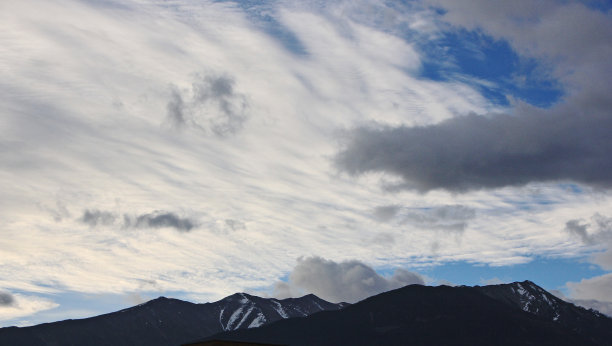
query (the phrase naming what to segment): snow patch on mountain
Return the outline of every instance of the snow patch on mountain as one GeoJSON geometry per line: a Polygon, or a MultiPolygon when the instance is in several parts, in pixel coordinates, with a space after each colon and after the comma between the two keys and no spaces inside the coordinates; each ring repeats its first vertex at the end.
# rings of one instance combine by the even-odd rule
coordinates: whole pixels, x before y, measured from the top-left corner
{"type": "Polygon", "coordinates": [[[273,306],[274,310],[284,319],[289,318],[289,317],[283,308],[283,307],[278,301],[274,300],[272,300],[272,303],[276,306],[273,306]]]}
{"type": "MultiPolygon", "coordinates": [[[[249,307],[248,311],[244,314],[242,318],[238,324],[234,329],[238,329],[246,320],[253,310],[255,308],[251,306],[252,307],[249,307]]],[[[243,309],[241,308],[240,308],[241,310],[243,309]]]]}
{"type": "Polygon", "coordinates": [[[250,302],[250,300],[242,293],[240,293],[240,295],[242,298],[240,301],[241,304],[246,304],[250,302]]]}
{"type": "Polygon", "coordinates": [[[225,326],[224,326],[222,321],[223,315],[225,308],[222,308],[219,314],[219,322],[224,332],[225,331],[227,330],[225,326]]]}
{"type": "Polygon", "coordinates": [[[247,328],[255,328],[260,326],[266,323],[266,319],[264,315],[260,312],[259,312],[257,317],[251,322],[247,328]]]}
{"type": "Polygon", "coordinates": [[[240,316],[242,314],[243,308],[244,307],[241,307],[239,308],[233,312],[228,321],[227,325],[225,326],[225,330],[231,330],[234,323],[240,316]]]}

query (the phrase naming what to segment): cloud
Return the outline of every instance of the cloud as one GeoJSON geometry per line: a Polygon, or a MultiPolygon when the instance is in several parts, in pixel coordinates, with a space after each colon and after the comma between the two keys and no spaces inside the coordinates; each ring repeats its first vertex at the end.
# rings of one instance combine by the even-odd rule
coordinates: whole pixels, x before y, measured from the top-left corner
{"type": "Polygon", "coordinates": [[[24,0],[3,2],[0,21],[5,49],[1,50],[0,69],[6,74],[0,83],[0,108],[4,110],[0,130],[0,154],[3,164],[0,207],[5,247],[0,268],[0,286],[13,291],[51,293],[116,293],[139,292],[141,279],[156,280],[161,291],[190,291],[216,300],[239,289],[266,285],[290,271],[297,256],[312,254],[335,254],[336,258],[356,258],[378,268],[404,263],[427,264],[459,260],[500,265],[527,261],[534,256],[553,254],[576,255],[585,247],[568,241],[563,232],[565,210],[607,208],[611,201],[562,192],[559,187],[544,187],[540,196],[557,204],[538,206],[529,189],[460,195],[433,192],[425,196],[409,192],[389,194],[330,172],[328,157],[336,151],[337,130],[375,121],[393,126],[437,123],[456,114],[486,114],[497,109],[473,85],[457,79],[429,80],[419,74],[426,62],[413,39],[422,40],[421,28],[438,29],[437,11],[424,16],[396,2],[349,1],[331,2],[268,2],[268,15],[299,42],[301,53],[296,55],[252,22],[248,7],[234,2],[177,0],[170,7],[159,1],[121,1],[122,7],[75,0],[44,1],[24,0]],[[478,218],[471,219],[460,246],[449,237],[436,238],[436,253],[432,253],[432,231],[413,226],[411,232],[398,232],[406,206],[389,222],[378,222],[362,211],[390,205],[409,206],[478,205],[478,218]],[[146,215],[141,224],[149,227],[156,216],[170,213],[177,217],[168,226],[184,218],[203,231],[178,232],[173,227],[133,230],[125,225],[125,214],[133,228],[139,216],[146,215]],[[34,205],[53,206],[58,198],[73,214],[56,223],[34,205]],[[210,214],[198,218],[178,211],[175,206],[193,206],[210,214]],[[225,220],[242,220],[248,228],[233,233],[225,220]],[[110,225],[95,213],[109,212],[116,217],[110,225]],[[81,219],[88,207],[92,226],[81,219]],[[222,133],[233,140],[218,140],[222,133]],[[159,123],[178,128],[174,132],[159,123]]]}
{"type": "Polygon", "coordinates": [[[592,259],[593,263],[597,264],[601,267],[608,270],[612,270],[612,218],[596,213],[591,216],[589,223],[582,219],[574,219],[567,221],[565,229],[572,235],[577,236],[585,245],[596,245],[605,250],[595,254],[592,259]]]}
{"type": "Polygon", "coordinates": [[[146,302],[151,299],[144,297],[138,292],[130,292],[125,295],[125,300],[130,304],[134,305],[138,305],[146,302]]]}
{"type": "Polygon", "coordinates": [[[87,209],[83,212],[83,216],[78,221],[87,224],[91,227],[104,226],[110,226],[115,225],[124,228],[165,228],[163,227],[173,228],[179,231],[189,231],[197,226],[197,221],[187,217],[182,217],[172,212],[158,211],[150,213],[132,216],[134,215],[124,214],[122,219],[123,223],[117,225],[116,221],[121,220],[120,215],[109,211],[91,210],[87,209]]]}
{"type": "Polygon", "coordinates": [[[594,241],[591,236],[587,232],[587,228],[591,225],[587,224],[581,223],[581,220],[571,220],[566,223],[566,229],[569,233],[578,237],[586,244],[593,244],[594,241]]]}
{"type": "Polygon", "coordinates": [[[533,182],[572,181],[589,185],[608,188],[612,186],[612,158],[605,148],[612,147],[612,137],[608,135],[612,130],[612,115],[608,109],[591,109],[588,114],[583,114],[584,110],[561,106],[546,112],[525,106],[514,115],[498,115],[484,116],[472,114],[453,118],[434,125],[415,127],[359,127],[347,136],[344,149],[335,156],[335,164],[343,171],[355,176],[371,172],[380,172],[400,177],[403,181],[389,188],[415,190],[421,192],[440,189],[456,192],[524,185],[533,182]]]}
{"type": "Polygon", "coordinates": [[[243,222],[239,220],[230,219],[226,219],[225,222],[226,227],[233,231],[242,230],[246,230],[246,224],[243,222]]]}
{"type": "Polygon", "coordinates": [[[59,306],[60,305],[48,299],[36,296],[18,294],[0,293],[0,322],[2,322],[30,315],[42,311],[51,309],[59,306]]]}
{"type": "Polygon", "coordinates": [[[10,293],[6,292],[0,292],[0,307],[11,306],[15,303],[15,298],[10,293]]]}
{"type": "MultiPolygon", "coordinates": [[[[260,287],[290,270],[295,258],[304,254],[345,252],[370,263],[377,261],[375,253],[360,240],[369,240],[381,233],[362,210],[389,203],[383,199],[373,200],[370,188],[330,179],[327,156],[333,152],[337,127],[377,117],[393,123],[403,121],[428,122],[430,116],[448,118],[454,110],[486,110],[491,107],[475,89],[460,83],[429,81],[415,76],[421,62],[413,44],[387,30],[354,21],[338,2],[321,9],[317,3],[294,6],[285,2],[270,3],[269,15],[298,39],[305,53],[296,55],[249,21],[247,10],[234,2],[200,1],[176,1],[169,7],[157,1],[124,1],[121,6],[96,6],[76,0],[44,2],[26,0],[2,4],[0,26],[8,36],[0,65],[8,74],[0,84],[0,105],[7,110],[0,136],[1,157],[6,169],[1,180],[0,218],[7,221],[3,233],[9,251],[3,254],[0,269],[0,285],[6,289],[37,292],[125,293],[139,291],[135,272],[157,281],[162,290],[194,292],[220,298],[242,287],[260,287]],[[58,196],[75,214],[56,223],[34,210],[32,201],[53,206],[58,196]],[[174,209],[178,205],[192,205],[215,216],[197,218],[174,209]],[[248,227],[233,233],[225,220],[241,220],[248,227]],[[168,226],[158,232],[134,231],[139,219],[142,227],[168,226]],[[218,141],[225,128],[240,135],[233,140],[218,141]],[[414,109],[414,117],[407,119],[399,109],[414,109]],[[121,212],[121,206],[137,207],[137,211],[121,212]],[[167,131],[161,122],[184,130],[167,131]],[[85,226],[97,231],[83,232],[85,226]]],[[[404,241],[396,235],[397,244],[389,254],[392,259],[417,256],[426,251],[425,240],[404,241]]],[[[403,21],[406,13],[381,3],[376,4],[379,22],[393,16],[403,21]]],[[[353,14],[361,10],[365,2],[350,2],[353,14]]],[[[393,234],[391,225],[380,225],[385,234],[393,234]]],[[[368,21],[375,17],[365,13],[362,18],[368,21]]]]}
{"type": "Polygon", "coordinates": [[[402,215],[403,223],[407,223],[420,228],[456,231],[463,231],[467,226],[467,222],[475,217],[476,213],[474,209],[461,205],[448,205],[429,208],[425,208],[417,210],[411,210],[402,215]]]}
{"type": "Polygon", "coordinates": [[[581,306],[588,309],[593,309],[598,311],[608,316],[608,317],[612,317],[612,302],[602,301],[590,299],[569,299],[568,297],[567,301],[576,305],[581,306]]]}
{"type": "Polygon", "coordinates": [[[572,299],[581,299],[590,300],[592,299],[602,301],[612,302],[612,290],[609,289],[612,287],[612,273],[608,273],[594,278],[584,279],[579,282],[568,282],[567,285],[572,299]]]}
{"type": "Polygon", "coordinates": [[[453,287],[458,285],[450,281],[444,279],[440,279],[435,282],[439,285],[449,286],[453,287]]]}
{"type": "Polygon", "coordinates": [[[408,189],[423,192],[439,189],[457,192],[525,185],[534,182],[571,181],[600,188],[610,188],[612,184],[612,158],[605,149],[612,146],[612,138],[607,134],[612,132],[612,102],[605,92],[612,88],[612,80],[606,76],[612,74],[612,61],[603,57],[612,54],[609,38],[612,34],[612,14],[590,9],[581,4],[550,1],[520,1],[502,4],[493,3],[483,0],[464,2],[445,0],[430,0],[430,4],[443,9],[442,20],[454,25],[446,30],[464,29],[477,31],[508,42],[523,58],[535,58],[542,65],[544,78],[555,78],[563,87],[565,95],[559,103],[548,109],[539,109],[515,102],[511,114],[463,115],[435,124],[417,127],[403,126],[358,127],[348,134],[344,148],[336,157],[336,164],[343,171],[356,175],[372,172],[382,172],[401,178],[403,182],[387,187],[391,189],[408,189]]]}
{"type": "Polygon", "coordinates": [[[70,213],[63,202],[61,200],[57,200],[55,203],[55,207],[51,207],[43,205],[40,205],[41,209],[45,210],[51,214],[53,218],[56,222],[60,222],[65,218],[70,217],[70,213]]]}
{"type": "MultiPolygon", "coordinates": [[[[566,224],[566,230],[572,235],[577,237],[586,245],[597,247],[604,250],[593,254],[590,261],[598,265],[605,270],[612,270],[612,218],[596,213],[590,217],[589,222],[583,219],[577,219],[569,220],[566,224]]],[[[597,310],[609,316],[612,316],[612,279],[612,273],[606,274],[582,280],[578,282],[570,282],[566,283],[569,292],[569,296],[567,300],[577,305],[597,310]]]]}
{"type": "Polygon", "coordinates": [[[612,50],[609,39],[612,34],[612,14],[608,11],[591,8],[586,4],[575,1],[560,1],[548,0],[542,1],[524,0],[500,3],[494,3],[484,0],[464,1],[442,0],[426,0],[430,4],[442,8],[444,12],[442,19],[454,26],[470,30],[481,31],[497,39],[507,40],[517,52],[526,57],[538,59],[545,78],[549,74],[562,81],[571,97],[576,97],[576,101],[588,103],[606,101],[605,94],[612,84],[608,76],[612,70],[612,62],[604,57],[609,56],[612,50]]]}
{"type": "Polygon", "coordinates": [[[391,277],[384,277],[380,275],[370,267],[363,263],[355,260],[339,262],[324,259],[320,257],[309,257],[307,258],[299,259],[297,264],[289,276],[289,283],[276,283],[275,288],[275,294],[286,297],[291,293],[301,292],[312,293],[323,299],[335,302],[345,301],[352,303],[380,293],[412,284],[425,284],[423,276],[403,269],[396,269],[391,277]]]}
{"type": "Polygon", "coordinates": [[[80,220],[82,222],[88,224],[91,228],[99,225],[103,225],[105,226],[113,224],[117,217],[115,214],[110,212],[97,210],[85,210],[80,220]]]}
{"type": "Polygon", "coordinates": [[[508,281],[503,280],[497,277],[493,277],[493,278],[486,279],[482,278],[481,279],[480,281],[482,285],[498,285],[508,283],[508,281]]]}
{"type": "Polygon", "coordinates": [[[476,213],[475,209],[462,205],[446,205],[429,207],[415,208],[404,207],[397,205],[383,206],[374,208],[373,214],[375,219],[382,222],[388,222],[394,219],[401,225],[406,224],[425,229],[433,229],[463,231],[467,225],[467,222],[475,217],[476,213]]]}
{"type": "Polygon", "coordinates": [[[273,296],[277,298],[278,299],[284,299],[294,297],[294,295],[292,291],[291,286],[288,282],[279,281],[274,284],[273,289],[273,296]]]}
{"type": "Polygon", "coordinates": [[[375,208],[374,207],[373,214],[374,218],[379,221],[384,222],[388,221],[392,219],[396,216],[399,211],[401,207],[397,205],[391,205],[387,206],[379,206],[375,208]]]}
{"type": "Polygon", "coordinates": [[[179,90],[176,86],[172,86],[170,98],[166,106],[168,119],[174,127],[191,126],[220,137],[236,134],[241,130],[247,118],[248,103],[245,95],[235,91],[235,79],[227,74],[196,74],[190,90],[179,90]]]}
{"type": "Polygon", "coordinates": [[[565,295],[562,291],[558,290],[550,290],[549,292],[557,297],[575,305],[583,307],[589,309],[593,309],[598,311],[611,317],[612,317],[612,302],[596,300],[594,299],[573,299],[565,295]]]}
{"type": "Polygon", "coordinates": [[[181,217],[171,212],[156,211],[148,214],[139,215],[134,218],[124,217],[126,227],[145,228],[161,228],[165,227],[174,228],[180,231],[189,231],[197,225],[190,219],[181,217]]]}
{"type": "Polygon", "coordinates": [[[396,244],[396,239],[393,233],[378,233],[373,237],[371,241],[376,244],[382,245],[386,247],[392,246],[396,244]]]}

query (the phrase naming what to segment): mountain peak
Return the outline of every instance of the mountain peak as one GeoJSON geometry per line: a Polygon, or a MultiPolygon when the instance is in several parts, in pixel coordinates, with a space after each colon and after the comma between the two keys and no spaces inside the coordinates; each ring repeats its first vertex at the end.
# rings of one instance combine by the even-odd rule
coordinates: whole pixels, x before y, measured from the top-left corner
{"type": "Polygon", "coordinates": [[[536,284],[532,281],[528,280],[525,280],[521,282],[514,282],[514,284],[519,284],[523,285],[537,289],[541,289],[543,290],[540,286],[536,284]]]}
{"type": "Polygon", "coordinates": [[[164,296],[160,296],[156,298],[143,303],[136,306],[140,306],[150,304],[165,304],[175,302],[186,302],[175,298],[169,298],[164,296]]]}
{"type": "Polygon", "coordinates": [[[307,294],[301,297],[301,298],[318,299],[322,299],[320,298],[314,294],[312,293],[308,293],[310,294],[307,294]]]}
{"type": "Polygon", "coordinates": [[[253,300],[257,298],[257,297],[251,295],[243,292],[238,292],[226,297],[221,300],[222,301],[232,302],[232,301],[241,303],[242,304],[246,304],[253,300]]]}

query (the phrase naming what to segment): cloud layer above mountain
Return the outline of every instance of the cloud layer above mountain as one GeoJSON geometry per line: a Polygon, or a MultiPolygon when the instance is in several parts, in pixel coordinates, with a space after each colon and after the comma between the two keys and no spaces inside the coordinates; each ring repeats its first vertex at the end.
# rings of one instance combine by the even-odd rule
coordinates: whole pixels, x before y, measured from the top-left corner
{"type": "Polygon", "coordinates": [[[425,285],[424,278],[419,274],[402,269],[396,269],[391,277],[384,277],[379,274],[371,267],[359,261],[355,260],[336,262],[319,257],[300,258],[295,268],[291,271],[288,282],[278,282],[275,286],[275,295],[280,298],[285,298],[293,296],[298,296],[304,293],[311,293],[331,302],[348,302],[353,303],[377,294],[412,284],[425,285]]]}

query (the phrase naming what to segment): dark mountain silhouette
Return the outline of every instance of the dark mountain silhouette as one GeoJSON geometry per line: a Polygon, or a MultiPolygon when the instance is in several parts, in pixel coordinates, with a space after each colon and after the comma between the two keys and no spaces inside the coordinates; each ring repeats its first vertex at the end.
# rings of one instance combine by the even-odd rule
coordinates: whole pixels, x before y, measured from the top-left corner
{"type": "Polygon", "coordinates": [[[302,317],[323,310],[338,310],[347,304],[332,304],[313,295],[282,300],[261,298],[243,293],[237,293],[214,303],[198,304],[162,297],[137,306],[111,313],[90,318],[57,322],[22,328],[14,327],[0,328],[0,345],[14,346],[23,345],[86,345],[90,346],[103,345],[176,345],[224,331],[257,327],[277,320],[294,317],[302,317]]]}
{"type": "Polygon", "coordinates": [[[255,329],[239,330],[218,334],[206,339],[245,341],[260,343],[295,345],[603,345],[612,345],[612,319],[592,310],[587,310],[561,300],[529,281],[479,287],[455,287],[441,286],[435,287],[412,285],[374,296],[338,311],[324,311],[302,318],[287,319],[255,329]]]}
{"type": "Polygon", "coordinates": [[[538,316],[546,320],[556,322],[565,328],[591,338],[599,344],[612,345],[612,319],[594,310],[586,309],[567,302],[553,295],[530,281],[525,281],[509,284],[474,287],[485,295],[512,306],[518,307],[522,310],[538,316]]]}

